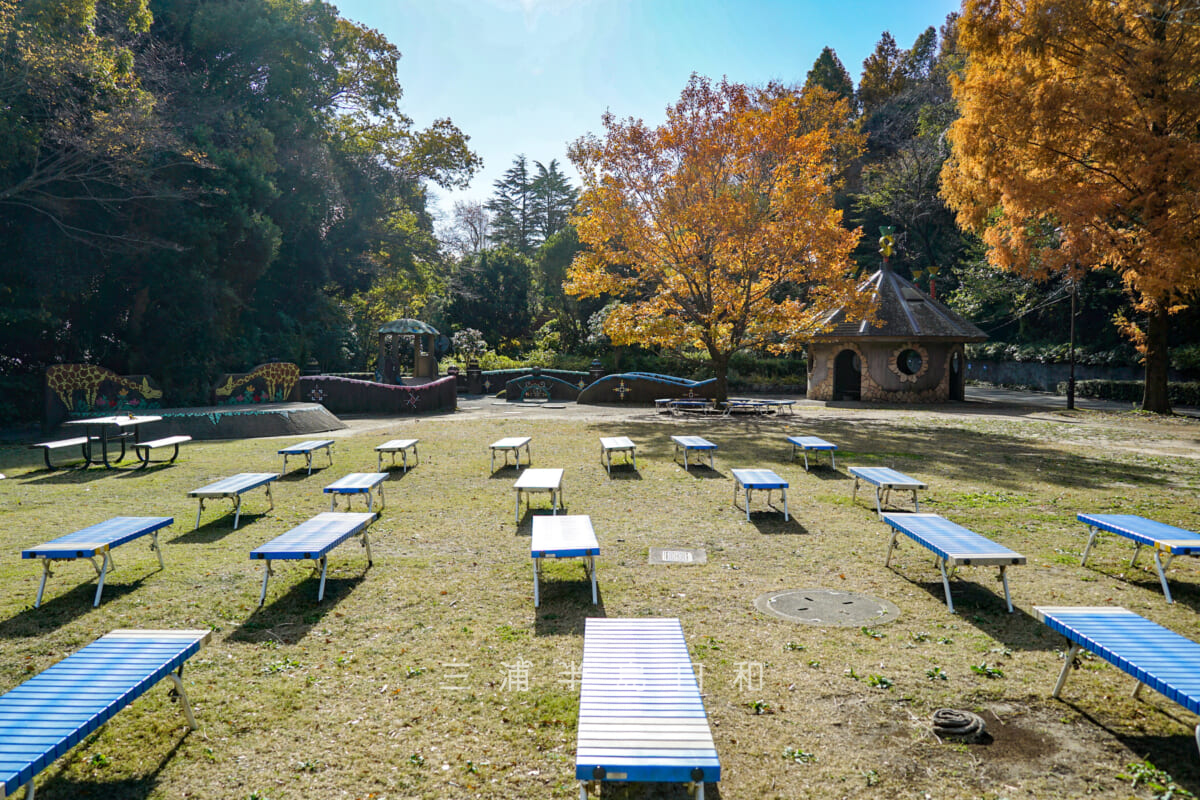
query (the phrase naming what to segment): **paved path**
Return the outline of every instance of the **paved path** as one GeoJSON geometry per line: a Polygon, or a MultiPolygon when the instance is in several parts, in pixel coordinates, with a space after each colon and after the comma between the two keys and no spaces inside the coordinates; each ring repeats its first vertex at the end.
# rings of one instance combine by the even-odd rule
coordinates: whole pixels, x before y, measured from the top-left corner
{"type": "MultiPolygon", "coordinates": [[[[1050,393],[1016,390],[987,386],[967,386],[965,392],[967,402],[975,402],[1032,407],[1043,409],[1066,409],[1066,397],[1050,393]]],[[[1129,411],[1138,409],[1141,404],[1076,397],[1076,408],[1080,409],[1110,411],[1129,411]]],[[[1176,405],[1173,409],[1174,414],[1200,418],[1200,409],[1176,405]]]]}

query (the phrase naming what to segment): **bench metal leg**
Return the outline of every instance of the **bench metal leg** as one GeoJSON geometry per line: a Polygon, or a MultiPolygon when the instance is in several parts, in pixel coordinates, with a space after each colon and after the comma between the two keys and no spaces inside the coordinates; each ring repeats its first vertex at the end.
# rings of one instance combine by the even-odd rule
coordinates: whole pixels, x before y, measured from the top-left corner
{"type": "Polygon", "coordinates": [[[1006,565],[999,565],[1000,576],[1003,584],[1008,612],[1013,614],[1013,606],[1011,600],[1007,578],[1006,565]]]}
{"type": "Polygon", "coordinates": [[[952,600],[949,580],[949,576],[946,569],[946,564],[943,559],[939,565],[946,599],[950,613],[955,613],[952,600]]]}
{"type": "Polygon", "coordinates": [[[103,564],[100,575],[98,580],[98,584],[94,600],[94,607],[98,607],[106,576],[110,568],[111,559],[109,551],[105,551],[103,564]]]}
{"type": "Polygon", "coordinates": [[[274,509],[273,501],[273,497],[270,483],[267,483],[265,488],[269,503],[269,511],[274,509]]]}
{"type": "Polygon", "coordinates": [[[1134,553],[1129,565],[1131,568],[1136,566],[1137,559],[1140,554],[1140,550],[1143,545],[1139,542],[1135,542],[1135,548],[1134,553]]]}
{"type": "Polygon", "coordinates": [[[311,451],[305,453],[306,460],[307,474],[311,476],[312,464],[312,455],[311,451]]]}
{"type": "Polygon", "coordinates": [[[520,517],[520,508],[521,490],[517,488],[516,493],[515,516],[515,522],[519,527],[520,517]]]}
{"type": "Polygon", "coordinates": [[[809,463],[807,457],[807,450],[802,450],[805,468],[806,471],[809,471],[809,463]]]}
{"type": "MultiPolygon", "coordinates": [[[[378,486],[379,495],[381,504],[381,512],[385,507],[384,489],[382,482],[378,486]]],[[[368,489],[368,499],[370,500],[370,492],[368,489]]],[[[370,510],[370,501],[369,503],[369,512],[370,510]]]]}
{"type": "Polygon", "coordinates": [[[199,505],[194,529],[198,529],[200,523],[201,515],[203,511],[204,505],[204,498],[199,498],[199,505]]]}
{"type": "MultiPolygon", "coordinates": [[[[332,512],[336,510],[336,502],[337,492],[331,492],[331,502],[330,511],[332,512]]],[[[348,502],[348,509],[349,507],[349,500],[348,502]]]]}
{"type": "Polygon", "coordinates": [[[320,557],[319,562],[321,570],[321,574],[318,597],[318,602],[322,601],[325,588],[327,569],[327,555],[320,557]]]}
{"type": "Polygon", "coordinates": [[[51,574],[51,563],[52,559],[47,558],[43,558],[43,572],[39,586],[35,603],[35,608],[39,607],[42,600],[43,594],[47,579],[51,574]]]}
{"type": "Polygon", "coordinates": [[[160,570],[165,568],[165,567],[161,553],[161,547],[158,541],[158,532],[154,530],[151,534],[152,540],[150,546],[151,550],[156,553],[160,566],[160,570]]]}
{"type": "Polygon", "coordinates": [[[198,727],[195,720],[187,695],[182,682],[180,674],[172,671],[169,675],[175,685],[175,688],[180,701],[181,708],[190,728],[194,730],[198,727]]]}
{"type": "Polygon", "coordinates": [[[267,559],[263,562],[265,566],[263,583],[260,598],[259,607],[262,607],[265,601],[266,592],[269,579],[272,573],[271,559],[267,559]]]}
{"type": "Polygon", "coordinates": [[[540,558],[533,558],[534,582],[534,604],[535,608],[540,607],[540,558]]]}
{"type": "Polygon", "coordinates": [[[240,493],[236,496],[235,505],[235,519],[233,527],[233,531],[237,529],[240,521],[240,512],[242,501],[242,497],[240,493]]]}
{"type": "Polygon", "coordinates": [[[594,605],[598,605],[598,593],[597,580],[594,556],[588,556],[586,560],[586,567],[591,581],[592,591],[592,601],[594,605]]]}
{"type": "Polygon", "coordinates": [[[897,543],[897,536],[899,532],[897,529],[893,528],[888,548],[887,555],[885,559],[885,567],[890,567],[890,562],[892,555],[897,543]]]}
{"type": "Polygon", "coordinates": [[[875,487],[875,491],[876,507],[877,511],[877,515],[881,520],[882,516],[880,492],[879,487],[875,487]]]}
{"type": "Polygon", "coordinates": [[[1200,751],[1200,725],[1197,725],[1196,732],[1196,737],[1197,747],[1200,751]]]}
{"type": "Polygon", "coordinates": [[[286,475],[287,469],[287,464],[288,456],[285,452],[283,455],[283,466],[281,472],[286,475]]]}
{"type": "Polygon", "coordinates": [[[1062,689],[1076,657],[1077,657],[1082,648],[1077,644],[1071,644],[1069,649],[1064,658],[1064,665],[1054,689],[1052,693],[1052,697],[1059,698],[1062,689]]]}
{"type": "Polygon", "coordinates": [[[919,501],[916,489],[912,489],[912,495],[915,512],[919,513],[919,501]]]}
{"type": "Polygon", "coordinates": [[[836,454],[832,451],[830,451],[831,459],[831,467],[836,470],[836,454]]]}
{"type": "Polygon", "coordinates": [[[860,480],[856,475],[855,480],[852,492],[852,503],[855,502],[860,481],[860,480]]]}
{"type": "Polygon", "coordinates": [[[781,491],[784,507],[785,522],[789,521],[790,517],[788,508],[787,493],[787,489],[782,487],[781,491]]]}
{"type": "Polygon", "coordinates": [[[1090,535],[1081,560],[1081,566],[1085,566],[1088,557],[1100,530],[1089,525],[1090,535]]]}
{"type": "Polygon", "coordinates": [[[1167,603],[1173,603],[1173,599],[1171,595],[1165,575],[1165,570],[1170,563],[1172,556],[1168,556],[1166,563],[1162,561],[1160,552],[1156,550],[1154,553],[1154,562],[1167,603]]]}
{"type": "Polygon", "coordinates": [[[365,549],[369,568],[373,566],[373,560],[368,533],[364,530],[362,537],[362,544],[365,549]]]}

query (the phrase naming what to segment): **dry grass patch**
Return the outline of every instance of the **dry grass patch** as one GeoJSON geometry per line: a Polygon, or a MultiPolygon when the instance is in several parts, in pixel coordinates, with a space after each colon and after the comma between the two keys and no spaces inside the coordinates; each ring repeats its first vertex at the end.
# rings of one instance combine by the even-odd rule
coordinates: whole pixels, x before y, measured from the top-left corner
{"type": "MultiPolygon", "coordinates": [[[[1155,796],[1121,775],[1145,760],[1169,772],[1180,788],[1200,794],[1200,768],[1189,715],[1156,695],[1134,702],[1129,677],[1097,660],[1085,660],[1060,701],[1050,699],[1064,644],[1029,615],[1033,604],[1122,605],[1200,641],[1200,568],[1188,558],[1171,567],[1176,604],[1166,605],[1151,570],[1127,568],[1132,547],[1106,536],[1084,569],[1078,564],[1088,531],[1073,518],[1081,510],[1139,513],[1194,529],[1199,427],[1193,422],[1089,413],[997,417],[969,412],[806,410],[792,418],[675,421],[638,410],[625,419],[444,417],[410,420],[338,438],[332,469],[294,470],[275,484],[275,510],[268,513],[261,491],[247,495],[238,531],[221,503],[210,503],[199,530],[187,491],[234,472],[278,470],[280,439],[194,443],[170,466],[136,470],[44,471],[25,449],[0,448],[0,553],[0,691],[12,687],[113,627],[212,627],[215,639],[184,671],[201,728],[189,734],[163,687],[157,687],[44,772],[37,789],[41,798],[571,797],[583,621],[590,615],[679,617],[703,677],[706,703],[725,774],[717,797],[944,797],[1155,796]],[[888,465],[928,482],[920,504],[1029,556],[1009,573],[1016,613],[1007,615],[995,569],[964,569],[954,586],[957,614],[948,614],[929,554],[910,543],[884,568],[888,531],[863,493],[851,504],[850,465],[888,465]],[[256,607],[263,569],[248,552],[329,506],[321,488],[347,472],[375,470],[374,445],[394,436],[421,438],[421,464],[386,482],[387,508],[371,530],[374,568],[354,541],[332,551],[324,603],[307,564],[279,562],[263,608],[256,607]],[[510,435],[532,435],[534,466],[563,468],[567,512],[590,515],[601,544],[597,608],[579,561],[549,562],[543,572],[543,606],[533,612],[529,514],[513,525],[513,467],[488,475],[488,443],[510,435]],[[164,534],[164,571],[142,540],[120,548],[99,609],[90,607],[95,577],[86,562],[57,565],[41,609],[32,609],[40,572],[19,550],[119,514],[174,516],[176,524],[164,534]],[[890,625],[816,629],[790,624],[754,610],[753,598],[768,591],[820,586],[890,599],[903,613],[890,625]],[[751,522],[734,506],[731,467],[770,467],[790,481],[791,523],[754,500],[751,522]],[[994,741],[976,746],[937,741],[930,731],[930,714],[946,705],[983,713],[994,741]],[[811,432],[839,444],[838,470],[789,463],[785,435],[811,432]],[[700,433],[719,445],[715,471],[673,464],[670,434],[700,433]],[[638,471],[618,465],[609,481],[599,460],[600,435],[628,435],[638,444],[638,471]],[[651,547],[706,548],[706,566],[649,566],[651,547]]],[[[548,513],[544,496],[534,496],[534,514],[548,513]]]]}

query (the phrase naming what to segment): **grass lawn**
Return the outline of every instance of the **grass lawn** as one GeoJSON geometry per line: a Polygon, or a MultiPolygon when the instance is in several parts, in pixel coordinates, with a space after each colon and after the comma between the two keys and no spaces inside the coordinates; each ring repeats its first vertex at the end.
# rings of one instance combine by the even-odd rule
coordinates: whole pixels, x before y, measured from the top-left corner
{"type": "MultiPolygon", "coordinates": [[[[558,418],[543,410],[508,416],[463,413],[358,427],[337,434],[333,468],[291,471],[275,483],[273,512],[261,490],[246,494],[238,531],[226,502],[208,502],[199,530],[188,491],[236,472],[278,471],[277,448],[301,438],[192,443],[174,465],[146,469],[45,471],[38,453],[10,445],[0,452],[0,691],[7,690],[115,627],[213,628],[213,641],[183,671],[200,729],[189,733],[164,684],[153,689],[41,774],[38,798],[569,798],[578,796],[574,767],[578,689],[572,682],[586,617],[680,617],[694,664],[703,667],[703,692],[724,776],[709,798],[881,797],[934,798],[1156,797],[1146,778],[1169,773],[1181,789],[1200,794],[1194,717],[1151,691],[1134,701],[1132,678],[1096,659],[1084,659],[1059,700],[1050,699],[1065,643],[1032,617],[1033,605],[1122,605],[1194,640],[1200,640],[1200,564],[1180,558],[1168,573],[1176,603],[1167,605],[1147,555],[1131,570],[1132,545],[1104,535],[1084,568],[1078,564],[1088,535],[1078,511],[1133,513],[1196,530],[1200,422],[1129,414],[803,408],[792,417],[715,420],[659,418],[650,409],[603,417],[571,406],[558,418]],[[953,584],[956,614],[949,614],[929,553],[909,543],[884,567],[889,529],[876,518],[870,494],[852,502],[848,466],[890,466],[927,482],[920,509],[941,514],[1029,557],[1008,572],[1016,612],[1008,615],[995,568],[964,568],[953,584]],[[257,606],[264,566],[249,559],[250,550],[330,506],[322,487],[350,471],[375,471],[374,445],[393,437],[420,438],[420,465],[386,482],[387,507],[371,529],[373,568],[355,539],[332,551],[324,603],[308,563],[277,562],[263,608],[257,606]],[[601,546],[597,607],[579,560],[546,563],[540,610],[533,609],[529,513],[513,525],[514,468],[488,473],[489,442],[516,435],[532,435],[534,467],[562,467],[567,513],[590,515],[601,546]],[[33,609],[41,568],[20,550],[116,515],[173,516],[176,524],[162,532],[164,571],[143,539],[118,549],[99,609],[91,608],[96,576],[86,561],[58,563],[41,608],[33,609]],[[773,590],[823,587],[873,595],[900,607],[897,621],[876,627],[811,627],[786,622],[755,610],[753,599],[773,590]],[[751,522],[732,504],[734,467],[770,467],[790,482],[790,523],[755,496],[751,522]],[[942,706],[980,712],[993,738],[990,744],[941,743],[931,732],[930,715],[942,706]],[[837,471],[789,462],[785,434],[813,433],[840,445],[837,471]],[[702,434],[719,445],[715,471],[672,463],[671,434],[702,434]],[[610,481],[599,460],[598,437],[620,435],[636,441],[639,470],[619,466],[610,481]],[[649,566],[651,547],[705,548],[705,565],[649,566]]],[[[634,787],[605,797],[687,797],[684,789],[634,787]]],[[[549,513],[546,495],[534,495],[533,514],[549,513]]]]}

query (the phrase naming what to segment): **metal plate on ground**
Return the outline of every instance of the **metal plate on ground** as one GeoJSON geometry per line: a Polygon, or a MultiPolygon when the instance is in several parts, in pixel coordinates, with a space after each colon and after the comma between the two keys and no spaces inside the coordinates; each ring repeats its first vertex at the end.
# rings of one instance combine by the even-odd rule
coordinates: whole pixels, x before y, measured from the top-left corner
{"type": "Polygon", "coordinates": [[[651,547],[649,551],[649,563],[653,565],[685,565],[706,564],[707,560],[705,549],[677,549],[657,548],[651,547]]]}
{"type": "Polygon", "coordinates": [[[899,608],[889,601],[851,592],[823,589],[800,589],[771,592],[756,598],[753,605],[759,610],[788,621],[812,625],[835,626],[857,626],[869,624],[884,624],[896,620],[900,613],[899,608]]]}

